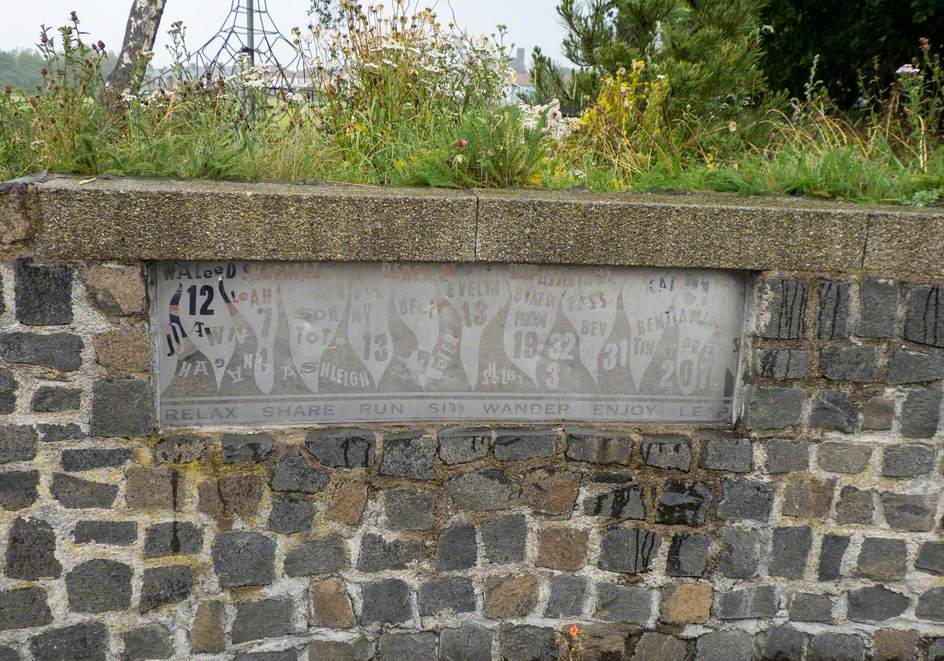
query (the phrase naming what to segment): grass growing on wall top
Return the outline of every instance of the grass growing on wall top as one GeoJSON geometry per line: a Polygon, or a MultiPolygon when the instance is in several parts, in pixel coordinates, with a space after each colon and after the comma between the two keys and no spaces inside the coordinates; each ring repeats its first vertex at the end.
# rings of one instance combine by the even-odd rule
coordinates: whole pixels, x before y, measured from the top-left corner
{"type": "Polygon", "coordinates": [[[409,12],[401,2],[386,17],[371,9],[344,2],[338,29],[295,33],[313,87],[304,93],[269,95],[269,71],[248,67],[214,79],[195,79],[187,73],[183,26],[173,25],[174,83],[140,95],[125,95],[117,109],[100,102],[104,45],[84,42],[76,22],[43,37],[44,83],[33,90],[5,90],[0,97],[0,178],[11,178],[45,169],[64,173],[254,180],[325,180],[356,183],[456,187],[498,187],[585,188],[602,191],[688,189],[757,194],[790,194],[861,201],[923,205],[944,201],[944,171],[942,66],[928,43],[923,44],[917,61],[901,68],[895,85],[875,93],[855,115],[841,114],[813,81],[804,99],[787,103],[773,98],[720,116],[685,111],[667,79],[648,75],[644,60],[603,79],[597,99],[576,118],[563,117],[555,103],[532,106],[511,101],[503,34],[476,39],[440,22],[432,12],[409,12]]]}

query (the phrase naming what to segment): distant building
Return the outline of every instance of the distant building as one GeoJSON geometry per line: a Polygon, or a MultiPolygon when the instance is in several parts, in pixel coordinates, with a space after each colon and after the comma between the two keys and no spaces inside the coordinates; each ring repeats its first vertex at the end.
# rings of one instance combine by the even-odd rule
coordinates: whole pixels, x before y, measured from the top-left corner
{"type": "Polygon", "coordinates": [[[511,93],[518,99],[523,99],[529,96],[534,90],[531,79],[530,71],[526,59],[526,49],[518,47],[514,56],[510,61],[510,66],[516,73],[514,88],[511,93]]]}

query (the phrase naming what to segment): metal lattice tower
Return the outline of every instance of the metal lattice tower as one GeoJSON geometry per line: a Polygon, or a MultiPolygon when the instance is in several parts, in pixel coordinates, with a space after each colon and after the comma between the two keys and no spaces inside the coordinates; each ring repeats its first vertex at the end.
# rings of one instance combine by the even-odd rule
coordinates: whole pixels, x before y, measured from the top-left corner
{"type": "Polygon", "coordinates": [[[239,70],[242,58],[248,57],[249,65],[264,67],[269,74],[269,88],[273,91],[283,90],[290,91],[305,87],[305,73],[301,55],[295,44],[279,31],[267,7],[267,0],[232,0],[229,12],[218,32],[193,53],[191,60],[192,71],[200,78],[215,78],[221,75],[227,76],[239,70]]]}

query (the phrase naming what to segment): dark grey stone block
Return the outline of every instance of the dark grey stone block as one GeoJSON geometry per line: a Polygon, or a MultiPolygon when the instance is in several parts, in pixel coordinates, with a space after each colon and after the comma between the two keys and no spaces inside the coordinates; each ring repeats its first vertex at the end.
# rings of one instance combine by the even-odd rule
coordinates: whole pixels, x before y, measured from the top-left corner
{"type": "Polygon", "coordinates": [[[503,624],[500,633],[500,658],[504,661],[557,661],[559,655],[556,633],[553,628],[539,627],[528,625],[521,625],[503,624]]]}
{"type": "Polygon", "coordinates": [[[819,468],[823,470],[836,473],[851,474],[861,473],[867,467],[872,454],[872,447],[858,442],[822,442],[817,448],[817,463],[819,468]]]}
{"type": "Polygon", "coordinates": [[[46,661],[105,661],[108,649],[108,635],[105,625],[99,622],[83,623],[65,627],[51,629],[30,638],[29,646],[34,658],[46,661]]]}
{"type": "Polygon", "coordinates": [[[281,637],[293,633],[293,624],[294,604],[291,598],[268,598],[254,601],[240,602],[236,604],[236,612],[231,631],[233,644],[237,644],[249,641],[281,637]]]}
{"type": "Polygon", "coordinates": [[[731,435],[711,430],[698,433],[702,448],[702,467],[712,470],[745,473],[751,472],[753,468],[753,450],[751,440],[738,438],[731,435]]]}
{"type": "Polygon", "coordinates": [[[645,518],[646,512],[642,487],[636,483],[626,487],[587,497],[583,502],[583,510],[585,515],[608,517],[618,519],[634,519],[641,520],[645,518]]]}
{"type": "Polygon", "coordinates": [[[762,378],[781,379],[800,379],[809,377],[811,363],[811,353],[807,351],[790,349],[763,349],[755,352],[754,359],[755,373],[762,378]]]}
{"type": "Polygon", "coordinates": [[[191,596],[195,579],[194,569],[186,565],[170,565],[144,569],[143,573],[139,606],[139,612],[144,613],[162,606],[179,603],[191,596]]]}
{"type": "Polygon", "coordinates": [[[804,526],[774,528],[772,536],[772,544],[768,575],[798,579],[803,577],[812,541],[812,531],[810,527],[804,526]]]}
{"type": "Polygon", "coordinates": [[[55,556],[56,546],[55,534],[51,525],[44,520],[28,518],[17,518],[11,526],[7,540],[5,559],[5,571],[8,578],[31,580],[43,578],[58,578],[61,574],[61,565],[55,556]]]}
{"type": "Polygon", "coordinates": [[[172,657],[175,652],[170,631],[162,625],[146,625],[121,633],[124,649],[122,659],[126,661],[152,659],[167,659],[172,657]]]}
{"type": "Polygon", "coordinates": [[[602,464],[628,464],[632,453],[633,442],[630,437],[589,428],[575,427],[565,427],[564,431],[567,444],[566,454],[568,459],[584,462],[602,464]]]}
{"type": "Polygon", "coordinates": [[[851,284],[843,282],[821,281],[818,284],[819,303],[817,315],[817,337],[822,340],[829,340],[848,337],[850,330],[850,312],[851,284]]]}
{"type": "Polygon", "coordinates": [[[397,569],[405,569],[410,563],[422,561],[424,556],[421,542],[396,539],[388,541],[376,534],[365,534],[362,539],[357,564],[357,570],[364,572],[376,572],[397,569]]]}
{"type": "Polygon", "coordinates": [[[42,366],[61,371],[75,371],[82,365],[81,352],[84,344],[80,337],[68,333],[38,334],[26,332],[11,332],[9,333],[0,333],[0,358],[10,363],[42,366]]]}
{"type": "Polygon", "coordinates": [[[778,278],[770,278],[763,283],[760,294],[767,303],[768,316],[758,330],[759,337],[774,339],[796,339],[804,336],[806,327],[805,317],[809,296],[809,286],[808,282],[778,278]]]}
{"type": "Polygon", "coordinates": [[[472,462],[484,458],[488,453],[492,434],[490,429],[483,427],[476,428],[451,428],[442,430],[438,433],[439,447],[439,457],[445,465],[454,465],[472,462]]]}
{"type": "Polygon", "coordinates": [[[435,616],[445,611],[452,613],[466,613],[475,611],[476,605],[474,586],[471,579],[456,577],[446,577],[433,579],[423,582],[417,592],[419,613],[423,616],[435,616]]]}
{"type": "Polygon", "coordinates": [[[0,368],[0,415],[5,415],[14,412],[16,406],[17,394],[17,382],[12,371],[8,369],[0,368]]]}
{"type": "Polygon", "coordinates": [[[317,469],[306,461],[301,455],[294,453],[289,453],[283,455],[276,460],[270,483],[272,490],[279,492],[296,492],[312,494],[321,492],[327,485],[330,478],[327,472],[317,469]]]}
{"type": "MultiPolygon", "coordinates": [[[[351,562],[347,547],[340,535],[330,534],[309,541],[294,547],[285,554],[285,574],[289,576],[313,576],[317,574],[334,574],[350,567],[351,562]]],[[[369,564],[369,559],[364,558],[364,565],[369,564]]],[[[372,562],[380,561],[372,558],[372,562]]],[[[366,552],[371,552],[369,547],[366,552]]],[[[362,553],[365,553],[362,546],[362,553]]]]}
{"type": "Polygon", "coordinates": [[[35,265],[29,257],[16,260],[14,268],[15,272],[15,293],[16,315],[21,324],[32,326],[41,326],[64,325],[73,321],[72,296],[73,271],[68,265],[35,265]]]}
{"type": "Polygon", "coordinates": [[[639,625],[647,624],[652,612],[652,592],[647,588],[635,586],[626,586],[613,583],[598,583],[597,588],[597,604],[594,617],[603,621],[616,622],[627,622],[639,625]]]}
{"type": "Polygon", "coordinates": [[[65,471],[74,472],[93,470],[103,468],[114,468],[122,466],[133,458],[133,452],[128,448],[85,448],[81,449],[66,449],[62,451],[61,458],[62,467],[65,471]]]}
{"type": "Polygon", "coordinates": [[[878,364],[878,353],[875,347],[863,346],[846,346],[844,347],[823,347],[820,352],[819,369],[824,378],[837,381],[849,381],[857,383],[864,383],[875,382],[878,364]]]}
{"type": "Polygon", "coordinates": [[[772,626],[767,631],[762,656],[763,660],[778,661],[797,660],[802,659],[806,642],[806,635],[802,632],[787,626],[772,626]]]}
{"type": "Polygon", "coordinates": [[[692,458],[691,441],[683,436],[667,435],[650,435],[643,438],[641,445],[641,454],[644,462],[648,465],[659,468],[686,471],[690,469],[692,458]]]}
{"type": "Polygon", "coordinates": [[[859,287],[860,305],[860,320],[856,334],[862,337],[874,337],[878,338],[893,337],[896,333],[899,298],[898,286],[895,282],[871,278],[862,279],[859,287]]]}
{"type": "Polygon", "coordinates": [[[807,622],[832,623],[832,614],[835,603],[833,597],[826,594],[798,593],[793,596],[789,611],[789,617],[790,621],[807,622]]]}
{"type": "Polygon", "coordinates": [[[840,578],[841,565],[843,556],[850,543],[850,538],[847,536],[827,534],[823,536],[820,548],[820,559],[818,569],[818,579],[821,581],[832,581],[840,578]]]}
{"type": "Polygon", "coordinates": [[[648,571],[651,561],[656,555],[661,544],[661,540],[658,534],[648,530],[637,528],[615,528],[608,531],[602,539],[599,566],[604,569],[611,571],[630,574],[638,574],[648,571]]]}
{"type": "Polygon", "coordinates": [[[875,491],[861,490],[852,486],[847,486],[842,488],[839,499],[836,504],[836,521],[840,524],[854,524],[871,525],[874,521],[874,513],[875,509],[874,500],[875,491]]]}
{"type": "Polygon", "coordinates": [[[553,429],[541,430],[515,429],[501,429],[496,434],[494,452],[497,459],[501,461],[512,461],[553,456],[556,451],[556,433],[553,429]]]}
{"type": "Polygon", "coordinates": [[[445,484],[446,490],[455,506],[459,509],[479,511],[490,511],[504,509],[511,505],[515,495],[515,487],[503,472],[493,469],[477,469],[448,479],[445,484]]]}
{"type": "Polygon", "coordinates": [[[699,637],[696,644],[695,661],[752,661],[754,657],[754,644],[753,637],[748,632],[737,630],[712,631],[699,637]]]}
{"type": "Polygon", "coordinates": [[[573,618],[580,617],[583,613],[583,607],[588,587],[587,577],[568,574],[554,574],[550,580],[550,591],[547,604],[544,611],[544,616],[550,618],[573,618]]]}
{"type": "Polygon", "coordinates": [[[0,507],[8,511],[14,511],[28,507],[36,501],[38,495],[37,488],[39,480],[39,471],[32,470],[30,471],[12,471],[0,472],[0,507]]]}
{"type": "Polygon", "coordinates": [[[73,539],[75,544],[85,544],[89,543],[120,546],[127,546],[133,544],[137,539],[137,523],[133,521],[105,521],[83,520],[77,522],[73,532],[73,539]]]}
{"type": "Polygon", "coordinates": [[[0,464],[21,461],[28,461],[35,458],[37,450],[37,432],[32,426],[0,425],[0,464]]]}
{"type": "Polygon", "coordinates": [[[133,571],[130,566],[113,560],[96,559],[79,564],[66,575],[66,587],[68,596],[69,608],[72,612],[89,613],[100,613],[114,611],[123,611],[129,609],[131,604],[133,571]]]}
{"type": "Polygon", "coordinates": [[[920,594],[915,611],[916,618],[938,622],[944,622],[944,587],[933,587],[920,594]]]}
{"type": "Polygon", "coordinates": [[[465,624],[460,627],[443,629],[440,633],[439,648],[439,661],[492,661],[491,651],[493,636],[492,632],[484,627],[474,624],[465,624]]]}
{"type": "Polygon", "coordinates": [[[663,488],[656,512],[656,523],[695,526],[704,525],[710,500],[710,491],[704,483],[668,480],[663,488]]]}
{"type": "Polygon", "coordinates": [[[435,632],[405,633],[395,633],[383,632],[380,637],[375,661],[405,661],[409,659],[435,659],[436,649],[437,638],[435,632]]]}
{"type": "Polygon", "coordinates": [[[932,446],[909,444],[886,446],[883,452],[882,474],[888,477],[913,477],[931,474],[934,466],[936,452],[932,446]]]}
{"type": "Polygon", "coordinates": [[[483,522],[480,526],[485,559],[488,563],[497,564],[506,564],[519,562],[524,559],[527,536],[527,521],[523,515],[516,514],[488,520],[483,522]]]}
{"type": "Polygon", "coordinates": [[[384,510],[386,521],[386,527],[392,530],[426,530],[432,528],[435,522],[437,493],[430,491],[422,491],[410,489],[392,489],[384,492],[384,510]]]}
{"type": "Polygon", "coordinates": [[[710,542],[707,536],[699,534],[681,534],[673,536],[667,558],[667,575],[675,576],[699,577],[703,575],[706,567],[710,542]]]}
{"type": "Polygon", "coordinates": [[[212,546],[212,555],[214,570],[219,579],[221,587],[226,588],[267,585],[275,579],[274,567],[275,549],[276,544],[273,539],[257,533],[238,531],[219,532],[212,546]]]}
{"type": "Polygon", "coordinates": [[[47,595],[46,590],[38,587],[26,587],[8,590],[0,590],[0,631],[43,626],[52,622],[52,615],[47,603],[47,595]]]}
{"type": "Polygon", "coordinates": [[[909,351],[903,348],[895,348],[890,361],[887,380],[889,384],[908,384],[935,381],[944,378],[944,357],[918,352],[909,351]]]}
{"type": "Polygon", "coordinates": [[[273,441],[271,435],[266,432],[243,434],[231,433],[223,434],[221,438],[221,448],[223,463],[252,462],[260,462],[273,451],[273,441]]]}
{"type": "Polygon", "coordinates": [[[774,496],[774,489],[772,484],[742,479],[724,481],[722,492],[722,496],[717,513],[718,517],[725,520],[750,520],[765,521],[769,518],[774,496]]]}
{"type": "Polygon", "coordinates": [[[857,574],[878,581],[890,581],[902,579],[905,575],[907,562],[907,547],[905,541],[901,539],[895,539],[868,537],[863,540],[857,560],[857,574]]]}
{"type": "Polygon", "coordinates": [[[920,571],[931,574],[938,575],[944,575],[944,542],[939,542],[932,541],[928,542],[923,542],[920,547],[919,552],[915,561],[915,568],[920,571]]]}
{"type": "Polygon", "coordinates": [[[942,389],[940,384],[933,387],[909,391],[902,405],[899,418],[900,428],[902,435],[909,438],[932,438],[937,432],[940,422],[942,398],[942,389]]]}
{"type": "Polygon", "coordinates": [[[773,439],[767,445],[767,472],[773,474],[779,474],[796,471],[806,471],[809,466],[809,447],[807,443],[780,439],[773,439]]]}
{"type": "Polygon", "coordinates": [[[863,639],[855,634],[846,634],[830,632],[824,632],[814,635],[809,645],[807,659],[809,661],[864,661],[866,657],[865,645],[863,639]]]}
{"type": "Polygon", "coordinates": [[[436,570],[441,571],[449,571],[467,569],[475,565],[477,558],[476,532],[474,525],[467,523],[455,523],[444,530],[439,536],[436,547],[436,570]]]}
{"type": "Polygon", "coordinates": [[[918,494],[899,494],[887,492],[883,492],[880,496],[887,524],[893,529],[915,532],[926,532],[932,530],[934,526],[934,508],[928,497],[918,494]]]}
{"type": "Polygon", "coordinates": [[[837,390],[821,390],[816,393],[813,399],[812,408],[809,423],[813,428],[850,433],[854,432],[858,423],[859,405],[842,392],[837,390]]]}
{"type": "Polygon", "coordinates": [[[755,531],[728,527],[724,529],[719,567],[722,574],[729,578],[751,578],[758,574],[760,559],[760,543],[759,534],[755,531]]]}
{"type": "Polygon", "coordinates": [[[171,521],[149,526],[146,531],[144,546],[144,557],[148,558],[161,557],[180,554],[185,555],[199,553],[203,545],[203,530],[198,526],[189,522],[171,521]]]}
{"type": "Polygon", "coordinates": [[[49,443],[86,438],[87,434],[75,423],[68,423],[66,424],[38,424],[36,427],[39,433],[40,441],[49,443]]]}
{"type": "Polygon", "coordinates": [[[410,602],[410,589],[407,583],[399,579],[388,579],[381,581],[363,584],[361,589],[362,593],[362,602],[361,623],[365,625],[374,623],[397,624],[407,622],[412,618],[410,602]]]}
{"type": "Polygon", "coordinates": [[[849,619],[859,622],[871,622],[887,620],[903,614],[910,604],[909,599],[900,593],[890,590],[880,585],[847,591],[849,619]]]}
{"type": "Polygon", "coordinates": [[[944,348],[944,293],[939,286],[926,286],[916,287],[909,292],[906,303],[906,313],[904,329],[904,338],[916,343],[940,348],[944,348]]]}
{"type": "Polygon", "coordinates": [[[50,489],[52,495],[64,507],[73,509],[82,508],[110,508],[117,496],[118,486],[113,484],[100,483],[79,478],[62,473],[54,473],[50,489]]]}
{"type": "Polygon", "coordinates": [[[720,619],[756,619],[773,617],[777,611],[777,596],[773,586],[765,585],[745,588],[717,594],[715,612],[720,619]]]}
{"type": "Polygon", "coordinates": [[[315,505],[311,501],[295,498],[286,497],[273,499],[271,511],[267,523],[267,530],[283,534],[289,534],[308,531],[312,527],[315,511],[315,505]]]}
{"type": "Polygon", "coordinates": [[[41,386],[34,392],[31,404],[31,411],[45,413],[79,410],[81,402],[81,389],[52,386],[41,386]]]}
{"type": "Polygon", "coordinates": [[[893,401],[884,397],[878,396],[870,398],[863,403],[862,412],[862,430],[891,430],[894,418],[894,412],[895,406],[893,401]]]}
{"type": "Polygon", "coordinates": [[[366,468],[372,466],[374,461],[374,433],[368,430],[358,429],[324,429],[307,432],[305,444],[306,448],[322,465],[341,468],[366,468]]]}
{"type": "Polygon", "coordinates": [[[91,436],[102,437],[128,437],[148,435],[153,429],[151,393],[146,382],[136,379],[110,378],[96,381],[93,385],[90,430],[91,436]]]}
{"type": "Polygon", "coordinates": [[[437,448],[437,443],[435,439],[424,435],[412,433],[385,436],[383,444],[383,457],[380,470],[380,474],[404,477],[416,480],[431,480],[436,478],[435,459],[437,448]]]}
{"type": "Polygon", "coordinates": [[[774,429],[792,426],[800,423],[802,415],[803,404],[806,396],[804,391],[798,388],[791,388],[764,386],[748,386],[747,391],[747,402],[744,423],[750,429],[774,429]]]}

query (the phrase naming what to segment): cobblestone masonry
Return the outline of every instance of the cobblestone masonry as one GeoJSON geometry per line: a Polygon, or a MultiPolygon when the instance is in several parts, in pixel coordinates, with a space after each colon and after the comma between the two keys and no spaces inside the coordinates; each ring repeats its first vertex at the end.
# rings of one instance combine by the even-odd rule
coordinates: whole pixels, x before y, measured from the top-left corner
{"type": "Polygon", "coordinates": [[[804,274],[761,274],[754,283],[755,313],[745,359],[744,417],[733,428],[543,427],[535,435],[505,428],[377,427],[163,435],[154,428],[149,381],[139,339],[147,322],[141,264],[43,264],[25,258],[0,265],[0,564],[0,659],[233,659],[257,661],[555,659],[573,642],[569,627],[579,626],[577,659],[745,660],[750,659],[944,659],[944,556],[940,419],[944,373],[944,287],[940,283],[804,274]],[[419,470],[398,462],[408,444],[430,461],[419,470]],[[339,446],[354,442],[360,450],[353,461],[339,461],[339,446]]]}

